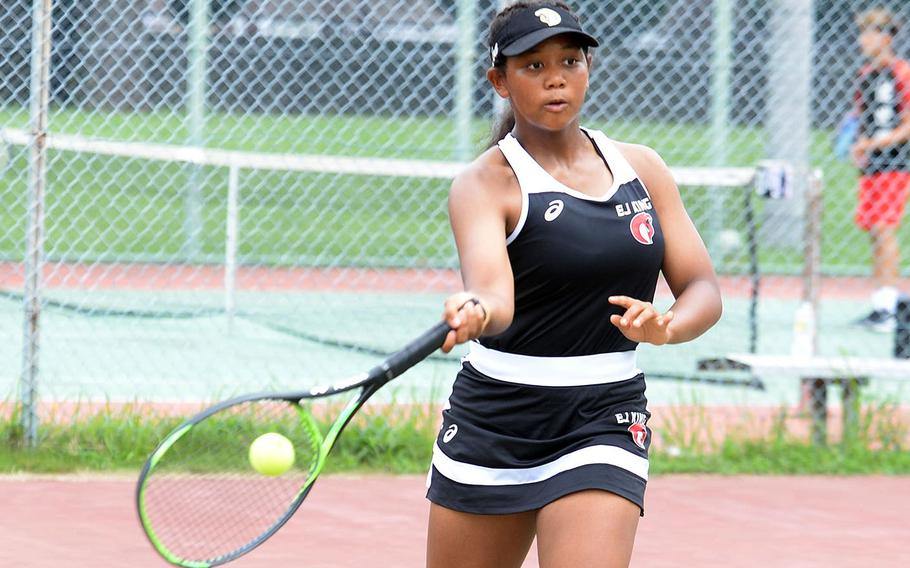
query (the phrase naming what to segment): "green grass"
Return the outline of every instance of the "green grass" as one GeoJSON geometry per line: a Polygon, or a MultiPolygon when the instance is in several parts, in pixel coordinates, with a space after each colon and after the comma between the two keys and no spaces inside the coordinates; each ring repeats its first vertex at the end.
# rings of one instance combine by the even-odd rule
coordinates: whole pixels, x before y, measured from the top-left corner
{"type": "MultiPolygon", "coordinates": [[[[446,213],[447,181],[401,177],[347,176],[282,172],[245,171],[241,172],[240,251],[242,261],[267,264],[452,266],[455,260],[446,213]]],[[[185,166],[61,152],[51,152],[47,198],[47,249],[48,257],[106,261],[125,260],[220,262],[224,254],[227,174],[224,169],[185,166]],[[191,186],[198,192],[201,212],[198,227],[187,229],[187,189],[191,186]],[[197,252],[190,258],[186,246],[191,231],[198,231],[197,252]]],[[[205,129],[208,146],[238,150],[443,160],[455,160],[455,123],[447,117],[305,116],[209,114],[205,129]]],[[[831,154],[831,132],[820,130],[813,134],[812,157],[825,172],[824,262],[830,270],[863,271],[869,260],[869,238],[851,224],[857,174],[851,165],[836,161],[831,154]]],[[[127,113],[56,110],[51,112],[50,131],[107,139],[185,144],[189,136],[183,116],[169,112],[127,113]]],[[[653,146],[671,166],[711,166],[711,130],[702,124],[624,121],[590,124],[616,138],[653,146]]],[[[21,258],[26,226],[27,154],[19,148],[0,175],[0,195],[5,203],[0,213],[0,257],[21,258]]],[[[707,231],[710,219],[719,210],[729,227],[743,227],[743,199],[704,188],[684,187],[681,192],[695,222],[707,231]]],[[[752,166],[765,155],[764,132],[758,128],[732,127],[727,147],[728,165],[752,166]]],[[[761,248],[763,267],[797,273],[802,263],[800,247],[761,248]]],[[[28,121],[23,108],[0,108],[0,125],[25,129],[28,121]]],[[[720,266],[723,272],[745,272],[747,260],[742,250],[720,266]]],[[[489,122],[477,119],[471,136],[480,145],[488,133],[489,122]]],[[[901,229],[900,240],[910,243],[910,225],[901,229]]],[[[763,203],[756,201],[760,220],[763,203]]]]}
{"type": "Polygon", "coordinates": [[[812,446],[803,441],[771,442],[766,440],[748,441],[730,440],[723,444],[720,452],[712,454],[679,456],[670,456],[659,448],[651,456],[651,471],[656,474],[690,473],[745,474],[767,474],[771,475],[798,474],[842,475],[855,474],[884,474],[905,475],[910,474],[910,451],[890,449],[873,449],[857,444],[836,444],[820,447],[812,446]]]}
{"type": "MultiPolygon", "coordinates": [[[[752,436],[731,431],[724,439],[703,441],[703,412],[686,413],[685,419],[670,420],[660,435],[662,442],[651,449],[651,469],[653,473],[791,474],[910,474],[910,424],[893,403],[866,404],[860,415],[855,436],[818,448],[788,429],[787,422],[781,417],[768,431],[752,436]]],[[[24,449],[17,415],[0,419],[0,473],[25,472],[58,473],[93,471],[137,471],[162,437],[182,420],[151,415],[139,405],[78,412],[41,425],[37,449],[24,449]]],[[[345,430],[327,462],[326,472],[425,473],[438,427],[438,409],[420,405],[392,405],[360,413],[345,430]]],[[[190,470],[204,467],[198,456],[204,452],[213,464],[233,463],[244,469],[247,443],[262,431],[262,423],[254,424],[231,416],[202,430],[186,460],[174,459],[177,469],[191,462],[190,470]]],[[[325,433],[331,412],[318,414],[317,424],[325,433]]],[[[300,438],[286,431],[295,442],[300,438]]]]}
{"type": "MultiPolygon", "coordinates": [[[[183,422],[183,417],[153,415],[142,404],[77,410],[73,414],[46,419],[40,424],[37,448],[29,449],[24,446],[24,438],[17,412],[0,419],[0,473],[27,472],[60,473],[83,471],[105,471],[138,470],[165,435],[183,422]]],[[[365,410],[357,414],[337,442],[325,469],[329,472],[349,471],[401,473],[413,473],[426,468],[430,458],[438,411],[423,405],[402,405],[379,411],[365,410]]],[[[302,463],[310,453],[301,444],[306,438],[300,425],[283,428],[276,422],[251,421],[248,415],[217,415],[193,428],[167,455],[167,468],[198,471],[211,464],[214,469],[248,469],[246,454],[250,441],[265,431],[280,431],[296,443],[298,458],[302,463]]],[[[338,408],[318,413],[316,423],[323,434],[327,432],[338,408]]]]}
{"type": "Polygon", "coordinates": [[[795,433],[792,409],[780,408],[769,426],[755,428],[760,419],[743,408],[743,421],[718,439],[711,435],[714,429],[709,418],[709,410],[696,402],[684,410],[667,410],[663,429],[659,432],[663,443],[655,448],[651,456],[652,469],[657,473],[789,474],[910,474],[910,422],[897,401],[868,401],[859,408],[855,426],[837,439],[829,434],[829,444],[821,446],[812,445],[805,434],[795,433]]]}

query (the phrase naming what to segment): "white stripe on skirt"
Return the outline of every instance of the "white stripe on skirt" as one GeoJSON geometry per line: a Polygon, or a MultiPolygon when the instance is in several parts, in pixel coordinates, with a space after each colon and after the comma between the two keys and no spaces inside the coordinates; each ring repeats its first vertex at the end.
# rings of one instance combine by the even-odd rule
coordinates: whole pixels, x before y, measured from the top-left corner
{"type": "Polygon", "coordinates": [[[444,454],[437,444],[433,453],[432,464],[442,475],[453,481],[464,484],[489,486],[518,485],[544,481],[556,475],[582,466],[596,464],[608,464],[624,469],[647,481],[649,466],[648,460],[617,446],[603,445],[590,446],[574,451],[543,465],[527,468],[492,468],[456,461],[444,454]]]}
{"type": "Polygon", "coordinates": [[[563,357],[547,357],[520,355],[487,348],[475,341],[471,341],[469,353],[464,357],[464,361],[468,362],[479,372],[489,377],[503,381],[534,386],[580,386],[602,384],[621,381],[630,379],[641,373],[636,364],[636,351],[615,352],[581,356],[563,357]]]}

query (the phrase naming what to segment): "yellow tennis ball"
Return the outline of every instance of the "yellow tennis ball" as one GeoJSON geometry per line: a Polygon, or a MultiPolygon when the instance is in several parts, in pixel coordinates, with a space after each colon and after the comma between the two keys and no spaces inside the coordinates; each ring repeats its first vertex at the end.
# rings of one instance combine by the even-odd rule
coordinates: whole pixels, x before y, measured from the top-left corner
{"type": "Polygon", "coordinates": [[[284,436],[278,433],[272,432],[261,435],[255,439],[249,448],[249,460],[253,468],[261,474],[269,476],[279,476],[288,471],[294,463],[295,455],[293,444],[284,436]]]}

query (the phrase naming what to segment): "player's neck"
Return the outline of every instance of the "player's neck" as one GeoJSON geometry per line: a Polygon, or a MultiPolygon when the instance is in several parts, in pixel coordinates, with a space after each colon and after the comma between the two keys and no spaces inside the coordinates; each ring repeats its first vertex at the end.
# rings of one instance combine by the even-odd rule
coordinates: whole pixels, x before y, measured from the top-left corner
{"type": "Polygon", "coordinates": [[[891,66],[896,58],[896,54],[891,50],[886,50],[872,58],[870,62],[873,67],[878,69],[882,69],[891,66]]]}
{"type": "Polygon", "coordinates": [[[545,131],[537,129],[532,126],[518,124],[513,131],[513,135],[527,152],[534,156],[550,155],[560,161],[569,161],[576,156],[578,152],[586,147],[586,139],[576,121],[572,126],[559,131],[545,131]]]}

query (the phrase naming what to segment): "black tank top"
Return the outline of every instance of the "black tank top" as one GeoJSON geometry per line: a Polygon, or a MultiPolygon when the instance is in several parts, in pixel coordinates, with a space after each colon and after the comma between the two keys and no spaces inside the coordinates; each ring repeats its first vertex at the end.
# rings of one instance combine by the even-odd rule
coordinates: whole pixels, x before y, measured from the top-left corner
{"type": "Polygon", "coordinates": [[[610,314],[622,314],[622,309],[607,302],[610,295],[624,295],[652,302],[664,254],[663,236],[647,190],[616,145],[600,132],[585,130],[615,180],[603,197],[595,198],[565,186],[550,175],[509,135],[499,142],[499,147],[515,173],[521,188],[522,206],[519,223],[507,240],[509,258],[514,277],[515,309],[512,324],[501,334],[480,339],[481,345],[494,350],[523,355],[551,357],[581,356],[635,350],[637,343],[629,340],[609,321],[610,314]]]}
{"type": "MultiPolygon", "coordinates": [[[[871,138],[889,134],[901,125],[901,113],[905,111],[904,104],[907,99],[906,89],[910,88],[906,81],[910,72],[907,62],[897,59],[892,65],[879,69],[869,67],[862,69],[856,96],[859,104],[861,131],[864,136],[871,138]]],[[[910,145],[905,141],[888,147],[874,150],[869,153],[869,159],[863,170],[864,175],[890,171],[905,171],[910,169],[910,145]]]]}

